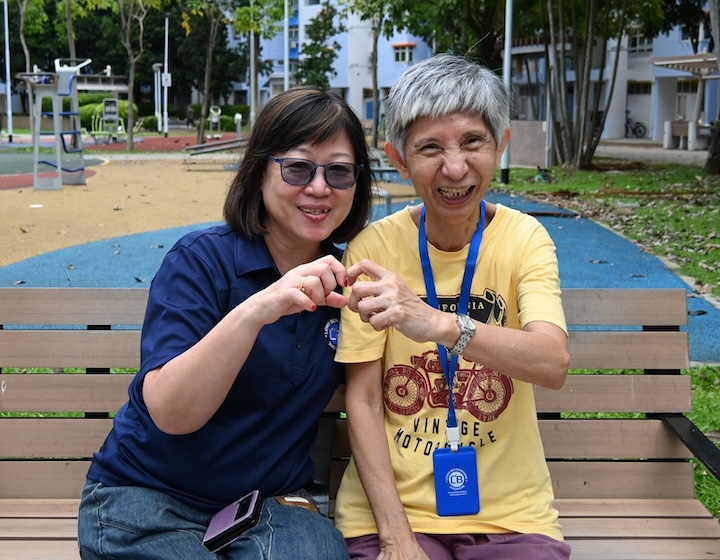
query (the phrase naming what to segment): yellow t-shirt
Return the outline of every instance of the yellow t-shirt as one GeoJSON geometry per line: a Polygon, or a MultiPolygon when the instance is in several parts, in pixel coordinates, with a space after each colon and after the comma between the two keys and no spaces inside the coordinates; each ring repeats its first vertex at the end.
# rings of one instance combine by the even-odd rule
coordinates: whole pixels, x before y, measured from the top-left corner
{"type": "MultiPolygon", "coordinates": [[[[540,533],[562,541],[562,533],[553,504],[553,491],[538,429],[533,386],[460,358],[456,373],[453,394],[462,444],[476,447],[481,509],[478,515],[442,517],[436,513],[432,456],[434,448],[446,446],[446,430],[448,389],[438,357],[437,345],[416,343],[393,329],[377,332],[349,310],[343,308],[336,360],[347,364],[382,360],[385,424],[396,484],[413,531],[429,534],[540,533]]],[[[555,245],[536,219],[498,204],[496,214],[485,231],[471,289],[469,315],[478,322],[518,329],[530,322],[541,319],[567,329],[561,302],[555,245]]],[[[425,299],[426,293],[418,249],[418,230],[407,208],[369,226],[348,245],[344,259],[347,267],[366,257],[399,274],[411,289],[425,299]]],[[[351,460],[337,495],[336,524],[346,538],[378,533],[355,464],[351,460]]],[[[455,312],[469,246],[452,254],[428,246],[440,308],[455,312]]]]}

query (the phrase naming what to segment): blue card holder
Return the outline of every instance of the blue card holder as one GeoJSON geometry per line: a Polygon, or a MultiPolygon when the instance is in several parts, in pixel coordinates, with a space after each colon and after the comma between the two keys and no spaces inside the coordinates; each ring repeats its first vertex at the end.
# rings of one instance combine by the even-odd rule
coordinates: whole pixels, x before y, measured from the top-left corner
{"type": "Polygon", "coordinates": [[[471,447],[460,447],[456,452],[448,448],[440,448],[435,450],[433,457],[437,513],[441,516],[473,515],[479,513],[480,509],[479,487],[475,449],[471,447]]]}

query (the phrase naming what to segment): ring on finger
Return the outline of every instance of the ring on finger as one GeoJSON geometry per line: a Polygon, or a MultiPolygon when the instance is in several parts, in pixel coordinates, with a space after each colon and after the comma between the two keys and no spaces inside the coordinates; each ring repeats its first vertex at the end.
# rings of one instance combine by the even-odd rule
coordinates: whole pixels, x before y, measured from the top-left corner
{"type": "Polygon", "coordinates": [[[305,277],[302,277],[299,285],[298,288],[302,293],[306,293],[304,286],[305,277]]]}

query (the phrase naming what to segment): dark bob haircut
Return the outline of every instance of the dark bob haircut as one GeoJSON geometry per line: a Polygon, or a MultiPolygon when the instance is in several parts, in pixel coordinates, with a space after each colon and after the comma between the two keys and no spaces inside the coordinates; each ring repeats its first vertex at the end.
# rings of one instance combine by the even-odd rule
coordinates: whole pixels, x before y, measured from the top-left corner
{"type": "Polygon", "coordinates": [[[263,202],[261,188],[269,156],[285,153],[303,144],[320,144],[342,131],[347,134],[354,153],[355,163],[363,166],[356,183],[354,199],[349,215],[331,235],[329,241],[336,243],[346,243],[363,228],[370,218],[372,207],[372,187],[373,177],[364,130],[357,116],[344,100],[333,94],[314,87],[295,87],[272,98],[260,112],[250,134],[245,154],[229,189],[224,206],[224,218],[235,232],[249,238],[266,232],[267,211],[263,202]]]}

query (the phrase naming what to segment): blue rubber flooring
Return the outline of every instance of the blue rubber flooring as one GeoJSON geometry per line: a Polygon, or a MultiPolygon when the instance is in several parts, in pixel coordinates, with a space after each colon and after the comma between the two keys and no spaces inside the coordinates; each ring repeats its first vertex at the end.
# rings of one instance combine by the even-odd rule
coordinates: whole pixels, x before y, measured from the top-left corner
{"type": "MultiPolygon", "coordinates": [[[[643,251],[633,243],[592,221],[555,207],[530,201],[521,197],[490,193],[487,199],[536,215],[546,228],[557,246],[562,286],[566,288],[594,287],[639,288],[682,288],[692,293],[685,282],[658,258],[643,251]]],[[[188,226],[154,231],[102,240],[54,251],[0,268],[0,286],[37,287],[148,287],[165,254],[182,234],[211,224],[195,224],[188,226]]],[[[720,345],[716,339],[720,328],[720,311],[703,298],[691,296],[688,300],[690,353],[690,360],[700,362],[720,362],[720,345]]],[[[384,204],[375,208],[375,218],[384,214],[384,204]]],[[[392,205],[395,212],[408,203],[404,202],[392,205]]]]}

